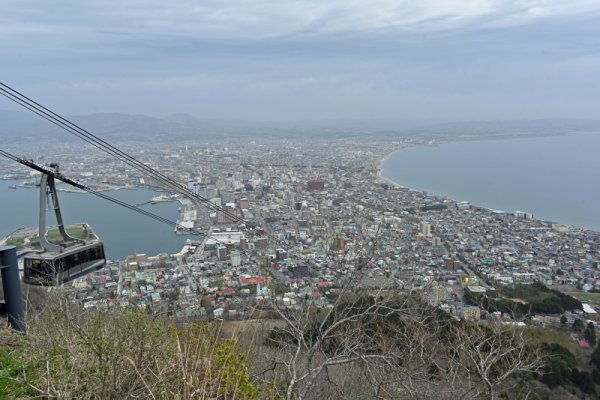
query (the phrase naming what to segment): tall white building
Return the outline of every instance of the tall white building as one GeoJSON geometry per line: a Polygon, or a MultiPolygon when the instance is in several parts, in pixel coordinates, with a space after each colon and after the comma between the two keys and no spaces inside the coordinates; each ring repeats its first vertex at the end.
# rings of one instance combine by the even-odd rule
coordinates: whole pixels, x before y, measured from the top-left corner
{"type": "Polygon", "coordinates": [[[427,236],[431,236],[431,226],[429,223],[425,222],[421,222],[420,225],[420,230],[423,235],[427,236]]]}
{"type": "Polygon", "coordinates": [[[231,265],[235,267],[240,266],[241,262],[241,259],[240,252],[236,250],[235,250],[230,253],[230,259],[231,265]]]}

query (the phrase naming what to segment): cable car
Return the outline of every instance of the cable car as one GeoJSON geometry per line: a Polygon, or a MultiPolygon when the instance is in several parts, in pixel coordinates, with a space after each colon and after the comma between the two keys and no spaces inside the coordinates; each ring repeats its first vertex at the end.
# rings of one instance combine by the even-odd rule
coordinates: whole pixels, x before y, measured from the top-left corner
{"type": "MultiPolygon", "coordinates": [[[[33,251],[24,256],[23,261],[24,270],[23,281],[30,284],[49,286],[58,286],[71,281],[78,277],[102,268],[106,265],[103,243],[94,233],[88,224],[79,224],[81,231],[81,238],[74,238],[69,235],[63,223],[53,175],[44,172],[40,182],[40,202],[39,235],[40,251],[33,251]],[[58,231],[60,238],[60,243],[52,242],[47,239],[46,218],[47,203],[53,209],[56,217],[58,231]]],[[[58,174],[58,164],[51,164],[57,174],[58,174]]],[[[68,228],[77,226],[73,225],[68,228]]]]}
{"type": "Polygon", "coordinates": [[[44,251],[37,253],[30,253],[25,256],[23,262],[24,271],[23,280],[25,283],[37,285],[60,285],[69,282],[76,278],[104,267],[106,263],[103,245],[99,240],[94,243],[84,244],[79,244],[66,248],[59,252],[49,251],[44,251]]]}

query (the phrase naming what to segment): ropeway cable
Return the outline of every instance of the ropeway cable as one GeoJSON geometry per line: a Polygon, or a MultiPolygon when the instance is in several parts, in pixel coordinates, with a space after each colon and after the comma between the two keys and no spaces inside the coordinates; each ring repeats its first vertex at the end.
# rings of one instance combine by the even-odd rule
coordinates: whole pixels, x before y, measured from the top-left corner
{"type": "MultiPolygon", "coordinates": [[[[214,204],[209,200],[200,196],[189,190],[186,186],[182,185],[124,152],[70,121],[50,110],[21,93],[5,84],[0,81],[0,94],[12,101],[33,112],[39,116],[99,149],[117,158],[138,170],[152,177],[174,191],[199,202],[209,209],[213,209],[221,212],[233,220],[243,224],[248,223],[244,219],[224,208],[214,204]]],[[[265,236],[276,242],[282,242],[282,240],[265,232],[265,236]]]]}
{"type": "MultiPolygon", "coordinates": [[[[143,209],[137,206],[132,205],[102,193],[74,180],[52,170],[38,165],[31,161],[20,158],[6,151],[0,149],[0,155],[45,174],[48,174],[65,183],[109,201],[115,204],[119,205],[168,225],[182,230],[191,235],[199,234],[199,233],[184,227],[178,223],[143,209]]],[[[208,234],[208,237],[217,242],[226,244],[225,242],[208,234]]]]}
{"type": "MultiPolygon", "coordinates": [[[[213,203],[209,200],[189,190],[186,186],[179,183],[158,171],[117,148],[100,138],[40,104],[0,81],[0,94],[48,121],[90,144],[100,150],[108,154],[117,158],[141,172],[146,174],[163,184],[168,188],[187,197],[193,201],[197,201],[209,209],[219,211],[233,220],[243,224],[249,223],[241,217],[220,206],[213,203]]],[[[271,239],[275,243],[283,243],[282,247],[289,251],[288,243],[280,238],[265,232],[265,236],[271,239]]],[[[126,204],[127,208],[133,207],[137,210],[137,207],[126,204]]],[[[99,193],[100,198],[103,196],[110,197],[99,193]]],[[[251,224],[252,227],[259,228],[253,224],[251,224]]],[[[173,225],[172,220],[168,224],[173,225]]],[[[143,213],[147,211],[140,209],[143,213]]],[[[112,200],[119,201],[111,198],[112,200]]]]}
{"type": "Polygon", "coordinates": [[[12,154],[0,149],[0,155],[45,174],[47,174],[63,182],[114,203],[166,224],[178,228],[185,229],[178,223],[133,205],[127,203],[107,195],[83,184],[67,177],[50,169],[37,165],[31,161],[22,159],[12,154]]]}
{"type": "Polygon", "coordinates": [[[12,101],[31,111],[41,117],[101,150],[117,158],[131,166],[155,179],[176,192],[184,195],[192,200],[198,201],[206,207],[210,209],[214,209],[223,213],[237,222],[246,223],[242,218],[224,208],[219,206],[189,190],[186,186],[182,185],[117,148],[68,120],[55,113],[0,81],[0,94],[12,101]]]}

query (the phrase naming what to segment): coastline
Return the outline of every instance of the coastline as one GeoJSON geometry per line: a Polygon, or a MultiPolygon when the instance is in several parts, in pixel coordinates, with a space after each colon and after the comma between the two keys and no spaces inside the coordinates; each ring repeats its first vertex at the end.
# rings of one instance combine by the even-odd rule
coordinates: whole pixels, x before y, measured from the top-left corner
{"type": "MultiPolygon", "coordinates": [[[[414,147],[412,146],[406,146],[408,147],[403,147],[392,150],[386,153],[383,158],[378,161],[377,170],[377,174],[376,178],[386,183],[396,187],[405,188],[402,185],[384,176],[383,175],[383,167],[385,162],[393,155],[407,148],[414,147]]],[[[418,146],[413,146],[416,147],[418,146]]]]}
{"type": "MultiPolygon", "coordinates": [[[[495,135],[491,137],[487,135],[455,138],[444,138],[436,137],[435,142],[431,141],[424,141],[420,143],[404,143],[397,147],[385,153],[382,158],[378,161],[376,179],[391,186],[421,193],[442,199],[447,199],[458,204],[459,201],[451,195],[409,187],[384,176],[383,171],[385,162],[391,157],[404,150],[412,148],[440,146],[454,143],[483,141],[521,139],[532,139],[548,137],[565,136],[571,135],[577,133],[564,133],[562,134],[544,134],[506,135],[495,135]]],[[[543,218],[537,217],[534,210],[526,210],[533,213],[533,219],[541,222],[550,223],[566,227],[572,230],[579,230],[600,233],[600,229],[565,222],[553,221],[543,218]]],[[[508,211],[505,209],[499,209],[481,205],[477,203],[473,203],[467,197],[466,201],[474,207],[487,210],[491,212],[500,212],[508,214],[513,214],[519,210],[508,211]]]]}
{"type": "MultiPolygon", "coordinates": [[[[60,192],[59,197],[66,223],[84,221],[88,222],[105,243],[107,259],[122,260],[135,252],[152,254],[165,253],[177,253],[188,237],[176,235],[171,227],[88,193],[78,193],[60,192]]],[[[6,197],[3,204],[14,211],[2,221],[0,232],[0,241],[18,229],[24,227],[37,227],[38,219],[37,211],[39,206],[39,190],[28,190],[27,188],[7,189],[14,183],[9,180],[0,180],[0,192],[6,190],[6,197]]],[[[113,190],[103,193],[129,204],[133,204],[164,194],[144,187],[135,187],[115,186],[113,190]]],[[[173,221],[178,218],[178,204],[173,202],[161,202],[147,208],[147,210],[173,221]]]]}
{"type": "MultiPolygon", "coordinates": [[[[398,183],[382,175],[383,169],[383,165],[390,157],[396,153],[409,148],[418,147],[423,147],[438,146],[453,143],[467,142],[486,141],[499,141],[517,139],[526,139],[565,136],[575,134],[574,132],[566,132],[564,133],[544,133],[504,134],[459,135],[455,137],[448,136],[436,137],[428,140],[428,143],[411,143],[407,145],[403,143],[396,148],[385,153],[383,157],[378,161],[377,170],[377,177],[382,180],[394,186],[422,192],[421,190],[409,188],[398,183]]],[[[444,197],[449,197],[439,194],[434,195],[444,197]]],[[[421,140],[427,140],[424,136],[421,140]]]]}

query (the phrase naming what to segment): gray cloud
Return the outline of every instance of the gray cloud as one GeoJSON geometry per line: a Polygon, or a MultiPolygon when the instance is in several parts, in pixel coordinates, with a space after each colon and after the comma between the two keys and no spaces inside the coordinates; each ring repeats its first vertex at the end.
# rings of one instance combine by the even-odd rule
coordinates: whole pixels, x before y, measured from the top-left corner
{"type": "Polygon", "coordinates": [[[409,1],[387,0],[332,0],[325,2],[318,0],[257,0],[250,2],[205,0],[201,2],[191,0],[153,1],[124,0],[116,4],[104,1],[64,1],[60,2],[4,0],[0,31],[5,42],[20,34],[48,34],[70,39],[75,42],[101,36],[111,37],[148,35],[186,37],[200,39],[247,38],[260,39],[290,35],[295,33],[320,35],[361,33],[393,29],[418,32],[448,30],[467,27],[474,28],[492,25],[499,26],[529,23],[533,21],[600,12],[600,2],[587,0],[570,1],[560,0],[415,0],[409,1]]]}
{"type": "Polygon", "coordinates": [[[409,118],[485,119],[490,118],[535,118],[551,116],[595,116],[599,80],[597,76],[600,3],[596,1],[526,0],[423,0],[401,1],[371,0],[295,1],[255,0],[251,2],[217,1],[122,1],[117,4],[103,1],[63,1],[57,2],[4,0],[0,17],[0,47],[3,69],[2,80],[20,88],[68,114],[113,111],[166,115],[185,111],[199,116],[250,119],[409,118]]]}

